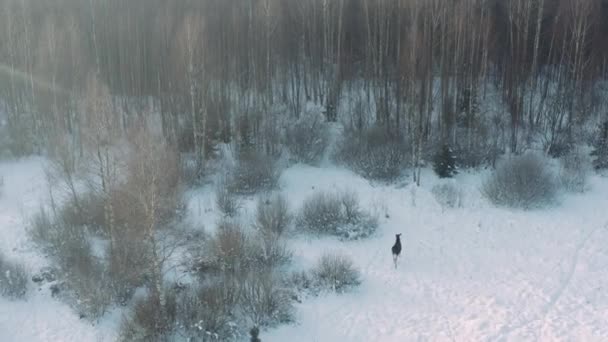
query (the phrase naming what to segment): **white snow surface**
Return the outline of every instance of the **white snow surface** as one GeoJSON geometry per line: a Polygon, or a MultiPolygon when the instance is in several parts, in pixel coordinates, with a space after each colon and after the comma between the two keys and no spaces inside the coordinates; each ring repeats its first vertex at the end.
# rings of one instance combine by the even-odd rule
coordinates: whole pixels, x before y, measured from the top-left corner
{"type": "Polygon", "coordinates": [[[423,172],[422,187],[375,186],[348,171],[299,167],[290,168],[283,176],[284,192],[297,204],[316,189],[351,189],[359,194],[365,207],[386,209],[390,218],[383,218],[378,234],[374,238],[355,242],[342,242],[332,239],[298,239],[293,243],[298,263],[310,267],[323,252],[337,251],[352,257],[362,274],[362,286],[350,293],[340,295],[330,294],[305,300],[297,308],[297,323],[265,332],[261,337],[265,342],[362,341],[608,341],[608,179],[592,176],[590,192],[580,195],[564,194],[556,207],[534,211],[525,211],[494,208],[478,192],[484,173],[457,175],[455,182],[464,192],[463,207],[443,211],[429,190],[440,181],[429,171],[423,172]],[[390,249],[396,233],[402,233],[403,250],[398,269],[394,268],[390,249]]]}
{"type": "MultiPolygon", "coordinates": [[[[562,194],[558,204],[550,208],[529,211],[495,208],[482,197],[478,190],[486,172],[458,174],[454,182],[463,192],[463,207],[443,210],[431,193],[432,186],[440,182],[429,169],[423,172],[422,187],[372,184],[349,171],[334,167],[319,168],[297,165],[286,169],[281,178],[281,190],[289,198],[292,209],[297,210],[305,199],[317,190],[352,190],[359,194],[362,206],[379,214],[382,222],[375,236],[361,241],[346,242],[331,238],[313,238],[297,234],[289,242],[294,251],[294,269],[310,269],[324,252],[340,252],[351,257],[362,273],[362,285],[346,294],[322,294],[317,297],[308,297],[296,306],[297,323],[262,331],[260,338],[265,342],[375,341],[608,341],[608,178],[591,176],[589,192],[582,194],[562,194]],[[394,269],[390,250],[396,233],[402,233],[403,250],[398,269],[394,269]]],[[[114,341],[120,321],[120,313],[117,309],[95,324],[82,320],[66,305],[51,297],[47,288],[40,289],[31,282],[26,301],[10,301],[0,297],[0,341],[114,341]]],[[[33,272],[48,264],[47,259],[36,251],[25,230],[30,217],[48,197],[42,158],[28,158],[17,161],[0,162],[0,176],[4,177],[4,188],[0,197],[0,251],[10,258],[24,263],[28,271],[33,272]]],[[[209,230],[219,217],[210,186],[189,192],[189,219],[209,230]]],[[[244,216],[253,214],[253,198],[244,201],[244,216]]]]}
{"type": "MultiPolygon", "coordinates": [[[[111,312],[95,325],[85,320],[81,320],[70,307],[52,297],[47,284],[40,287],[30,281],[26,300],[10,300],[0,297],[0,341],[4,342],[89,341],[115,341],[116,331],[121,318],[118,311],[111,312]]],[[[4,185],[0,192],[0,250],[7,258],[23,263],[30,276],[48,264],[48,260],[38,252],[28,236],[27,229],[31,217],[40,209],[40,205],[48,201],[48,187],[44,170],[45,160],[36,156],[15,161],[0,162],[0,175],[4,180],[4,185]]]]}

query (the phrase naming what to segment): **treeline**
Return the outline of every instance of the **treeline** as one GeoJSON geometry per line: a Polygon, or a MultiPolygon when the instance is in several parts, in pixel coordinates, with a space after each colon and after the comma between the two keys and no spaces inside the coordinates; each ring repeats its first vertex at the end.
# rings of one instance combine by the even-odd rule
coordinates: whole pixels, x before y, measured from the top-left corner
{"type": "Polygon", "coordinates": [[[389,134],[406,137],[413,145],[414,159],[420,159],[422,147],[431,142],[444,141],[465,150],[492,138],[494,149],[518,151],[539,136],[548,152],[572,139],[576,129],[605,113],[605,98],[601,85],[606,76],[608,49],[608,0],[176,0],[172,1],[152,0],[3,0],[0,7],[0,103],[6,113],[11,148],[16,155],[39,150],[55,132],[68,132],[77,144],[90,114],[86,108],[109,107],[123,127],[139,115],[160,112],[163,134],[186,151],[194,152],[199,165],[210,155],[216,142],[243,141],[262,131],[257,126],[279,108],[283,120],[297,120],[307,101],[323,106],[327,121],[343,120],[360,130],[370,126],[381,127],[389,134]],[[92,96],[102,103],[90,106],[92,96]]]}

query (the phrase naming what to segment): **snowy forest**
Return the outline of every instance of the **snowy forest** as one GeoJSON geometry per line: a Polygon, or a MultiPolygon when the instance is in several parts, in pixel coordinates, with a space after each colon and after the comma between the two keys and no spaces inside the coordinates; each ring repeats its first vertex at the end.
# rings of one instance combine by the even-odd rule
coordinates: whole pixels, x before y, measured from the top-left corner
{"type": "Polygon", "coordinates": [[[0,341],[383,341],[608,340],[608,296],[598,289],[608,285],[608,217],[608,135],[608,0],[0,0],[0,291],[0,341]],[[29,333],[14,325],[34,313],[29,333]]]}

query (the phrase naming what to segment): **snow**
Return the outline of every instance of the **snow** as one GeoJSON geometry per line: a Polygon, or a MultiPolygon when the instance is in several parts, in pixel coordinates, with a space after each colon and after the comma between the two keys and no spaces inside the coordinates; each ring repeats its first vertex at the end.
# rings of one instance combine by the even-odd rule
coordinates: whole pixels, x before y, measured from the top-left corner
{"type": "Polygon", "coordinates": [[[297,167],[289,170],[282,176],[286,184],[285,191],[296,204],[316,189],[352,189],[359,193],[363,204],[372,207],[379,203],[388,210],[389,218],[384,219],[377,235],[372,239],[347,243],[329,239],[312,239],[300,238],[293,242],[296,259],[300,267],[312,266],[317,258],[326,251],[339,251],[353,258],[362,273],[362,286],[351,293],[339,295],[332,294],[306,300],[298,306],[298,323],[265,332],[262,336],[264,341],[416,341],[421,340],[444,341],[525,341],[529,340],[608,341],[608,250],[604,247],[608,241],[608,179],[592,177],[591,191],[582,195],[563,195],[560,205],[550,209],[529,212],[494,208],[481,197],[478,190],[484,173],[458,175],[456,180],[464,192],[464,207],[443,211],[429,191],[438,181],[428,169],[423,175],[421,188],[409,185],[402,189],[386,186],[373,186],[348,171],[297,167]],[[390,250],[396,233],[403,233],[404,250],[397,270],[393,268],[390,250]]]}
{"type": "MultiPolygon", "coordinates": [[[[608,178],[591,176],[589,191],[583,194],[563,194],[555,207],[534,211],[495,208],[482,197],[478,190],[486,171],[458,174],[454,183],[462,190],[463,207],[443,210],[431,192],[432,187],[440,182],[429,169],[423,171],[421,188],[408,184],[395,186],[370,183],[350,171],[327,165],[321,168],[294,165],[283,172],[280,182],[282,192],[288,197],[292,209],[296,211],[307,197],[319,190],[352,190],[359,194],[362,206],[380,215],[381,223],[377,233],[369,239],[347,242],[332,238],[317,238],[301,235],[291,236],[289,243],[294,252],[294,269],[308,269],[327,251],[343,253],[351,257],[362,273],[362,285],[351,292],[343,294],[323,294],[318,297],[308,297],[296,305],[297,323],[263,331],[261,337],[264,342],[356,341],[608,341],[608,212],[608,178]],[[402,233],[403,250],[397,270],[393,265],[390,250],[396,233],[402,233]]],[[[0,297],[0,341],[113,341],[122,316],[119,310],[112,311],[96,324],[81,319],[66,305],[51,297],[47,287],[40,289],[31,283],[26,301],[10,301],[0,297]]],[[[42,158],[29,158],[16,161],[0,162],[0,176],[4,177],[4,188],[0,198],[0,250],[10,258],[24,263],[29,272],[34,272],[48,264],[47,259],[38,253],[26,234],[28,219],[48,197],[42,158]]],[[[188,220],[210,231],[220,217],[212,193],[213,186],[188,191],[188,220]]],[[[243,219],[253,214],[254,198],[244,199],[243,219]]]]}
{"type": "MultiPolygon", "coordinates": [[[[114,341],[120,318],[118,309],[109,313],[96,325],[80,319],[76,313],[67,305],[53,298],[47,284],[41,288],[30,282],[26,301],[11,301],[0,297],[0,342],[13,342],[30,341],[34,342],[59,341],[114,341]]],[[[0,163],[0,177],[4,177],[4,185],[0,195],[0,250],[6,257],[23,263],[30,275],[48,265],[47,259],[38,252],[28,237],[26,229],[30,218],[39,209],[40,205],[48,201],[48,188],[44,170],[45,160],[36,156],[24,159],[0,163]]]]}

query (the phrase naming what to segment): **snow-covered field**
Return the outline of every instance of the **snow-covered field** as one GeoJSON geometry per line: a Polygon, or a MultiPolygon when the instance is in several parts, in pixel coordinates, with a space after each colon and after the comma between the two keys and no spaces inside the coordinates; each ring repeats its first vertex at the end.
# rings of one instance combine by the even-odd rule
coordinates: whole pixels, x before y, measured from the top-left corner
{"type": "MultiPolygon", "coordinates": [[[[30,281],[26,301],[10,301],[0,296],[0,341],[6,342],[39,341],[115,341],[115,331],[120,320],[118,313],[111,313],[96,326],[80,319],[70,307],[51,297],[48,285],[40,288],[30,281]]],[[[29,240],[26,230],[31,216],[39,210],[41,203],[48,203],[49,193],[44,169],[45,159],[32,157],[17,161],[0,163],[0,177],[4,177],[4,185],[0,195],[0,250],[6,257],[24,264],[30,275],[48,265],[47,260],[36,249],[33,243],[29,240]]]]}
{"type": "MultiPolygon", "coordinates": [[[[608,341],[608,178],[593,176],[586,194],[563,194],[555,207],[530,212],[495,208],[481,196],[478,189],[485,173],[457,175],[455,182],[463,191],[463,207],[443,210],[429,190],[440,181],[428,170],[424,172],[420,189],[410,184],[399,186],[374,185],[348,171],[333,167],[319,168],[297,165],[285,170],[281,179],[282,190],[291,202],[292,209],[297,209],[305,198],[317,190],[348,189],[358,193],[364,206],[380,214],[381,224],[375,237],[357,242],[344,242],[331,238],[320,239],[298,236],[289,240],[295,254],[294,268],[308,269],[325,251],[338,251],[352,257],[362,274],[362,285],[346,295],[328,294],[306,299],[297,306],[297,323],[261,332],[263,342],[371,341],[608,341]],[[390,250],[396,233],[401,233],[404,247],[398,270],[393,265],[390,250]]],[[[39,289],[31,282],[27,301],[10,301],[0,298],[0,341],[110,341],[115,339],[121,312],[112,312],[96,325],[80,319],[65,305],[51,298],[49,289],[39,289]]],[[[46,265],[46,259],[36,252],[25,231],[28,219],[48,197],[42,158],[29,158],[18,161],[0,163],[0,176],[4,177],[4,188],[0,200],[0,250],[9,257],[24,263],[31,273],[46,265]]],[[[210,195],[191,191],[190,207],[192,219],[206,221],[217,216],[210,195]]]]}

